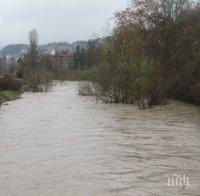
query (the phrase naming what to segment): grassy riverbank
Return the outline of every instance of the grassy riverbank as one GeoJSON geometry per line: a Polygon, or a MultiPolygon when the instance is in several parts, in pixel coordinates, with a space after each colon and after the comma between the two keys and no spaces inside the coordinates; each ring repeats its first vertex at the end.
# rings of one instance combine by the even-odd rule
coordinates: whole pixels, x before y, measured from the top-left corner
{"type": "Polygon", "coordinates": [[[0,91],[0,105],[1,105],[6,102],[9,101],[11,101],[19,98],[21,94],[20,92],[16,91],[6,90],[2,90],[4,91],[0,91]]]}

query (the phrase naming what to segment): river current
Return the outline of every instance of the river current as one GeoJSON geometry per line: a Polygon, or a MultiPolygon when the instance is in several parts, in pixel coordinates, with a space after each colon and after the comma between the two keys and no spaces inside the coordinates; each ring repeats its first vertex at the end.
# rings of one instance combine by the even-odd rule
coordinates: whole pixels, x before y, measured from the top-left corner
{"type": "Polygon", "coordinates": [[[76,83],[72,82],[56,83],[51,92],[43,93],[24,93],[21,99],[4,104],[0,109],[0,196],[7,196],[106,196],[151,196],[200,195],[200,108],[193,105],[173,101],[168,105],[146,110],[140,110],[137,106],[127,105],[106,104],[99,102],[93,97],[83,97],[78,95],[76,83]]]}

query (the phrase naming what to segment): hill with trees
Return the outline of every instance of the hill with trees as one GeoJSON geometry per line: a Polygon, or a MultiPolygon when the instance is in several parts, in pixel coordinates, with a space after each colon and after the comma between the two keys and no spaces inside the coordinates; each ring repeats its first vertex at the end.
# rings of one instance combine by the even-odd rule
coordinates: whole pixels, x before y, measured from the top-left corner
{"type": "Polygon", "coordinates": [[[27,50],[28,49],[28,45],[24,44],[11,44],[13,45],[8,45],[1,49],[3,50],[0,51],[0,55],[4,55],[3,54],[14,56],[20,54],[23,50],[27,50]]]}

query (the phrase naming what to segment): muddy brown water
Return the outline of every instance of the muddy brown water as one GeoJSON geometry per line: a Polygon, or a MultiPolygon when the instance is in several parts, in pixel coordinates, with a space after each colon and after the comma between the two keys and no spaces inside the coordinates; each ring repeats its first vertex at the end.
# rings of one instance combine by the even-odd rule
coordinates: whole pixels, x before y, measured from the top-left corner
{"type": "Polygon", "coordinates": [[[52,92],[44,93],[25,93],[20,100],[10,102],[0,108],[0,196],[81,196],[134,195],[138,196],[159,195],[169,196],[178,195],[200,195],[200,111],[199,107],[178,102],[173,102],[169,105],[147,110],[139,110],[136,106],[96,103],[96,98],[78,96],[75,82],[56,84],[52,92]],[[175,179],[175,174],[186,178],[186,184],[173,186],[171,180],[175,179]]]}

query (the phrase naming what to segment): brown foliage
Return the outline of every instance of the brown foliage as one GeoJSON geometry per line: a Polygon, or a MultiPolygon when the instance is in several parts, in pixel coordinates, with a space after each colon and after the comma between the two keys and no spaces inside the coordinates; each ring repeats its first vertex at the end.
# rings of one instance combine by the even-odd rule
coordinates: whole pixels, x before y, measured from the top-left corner
{"type": "Polygon", "coordinates": [[[22,89],[22,85],[20,81],[18,79],[8,76],[3,76],[5,77],[1,77],[0,80],[0,89],[3,90],[9,90],[20,91],[22,89]]]}

